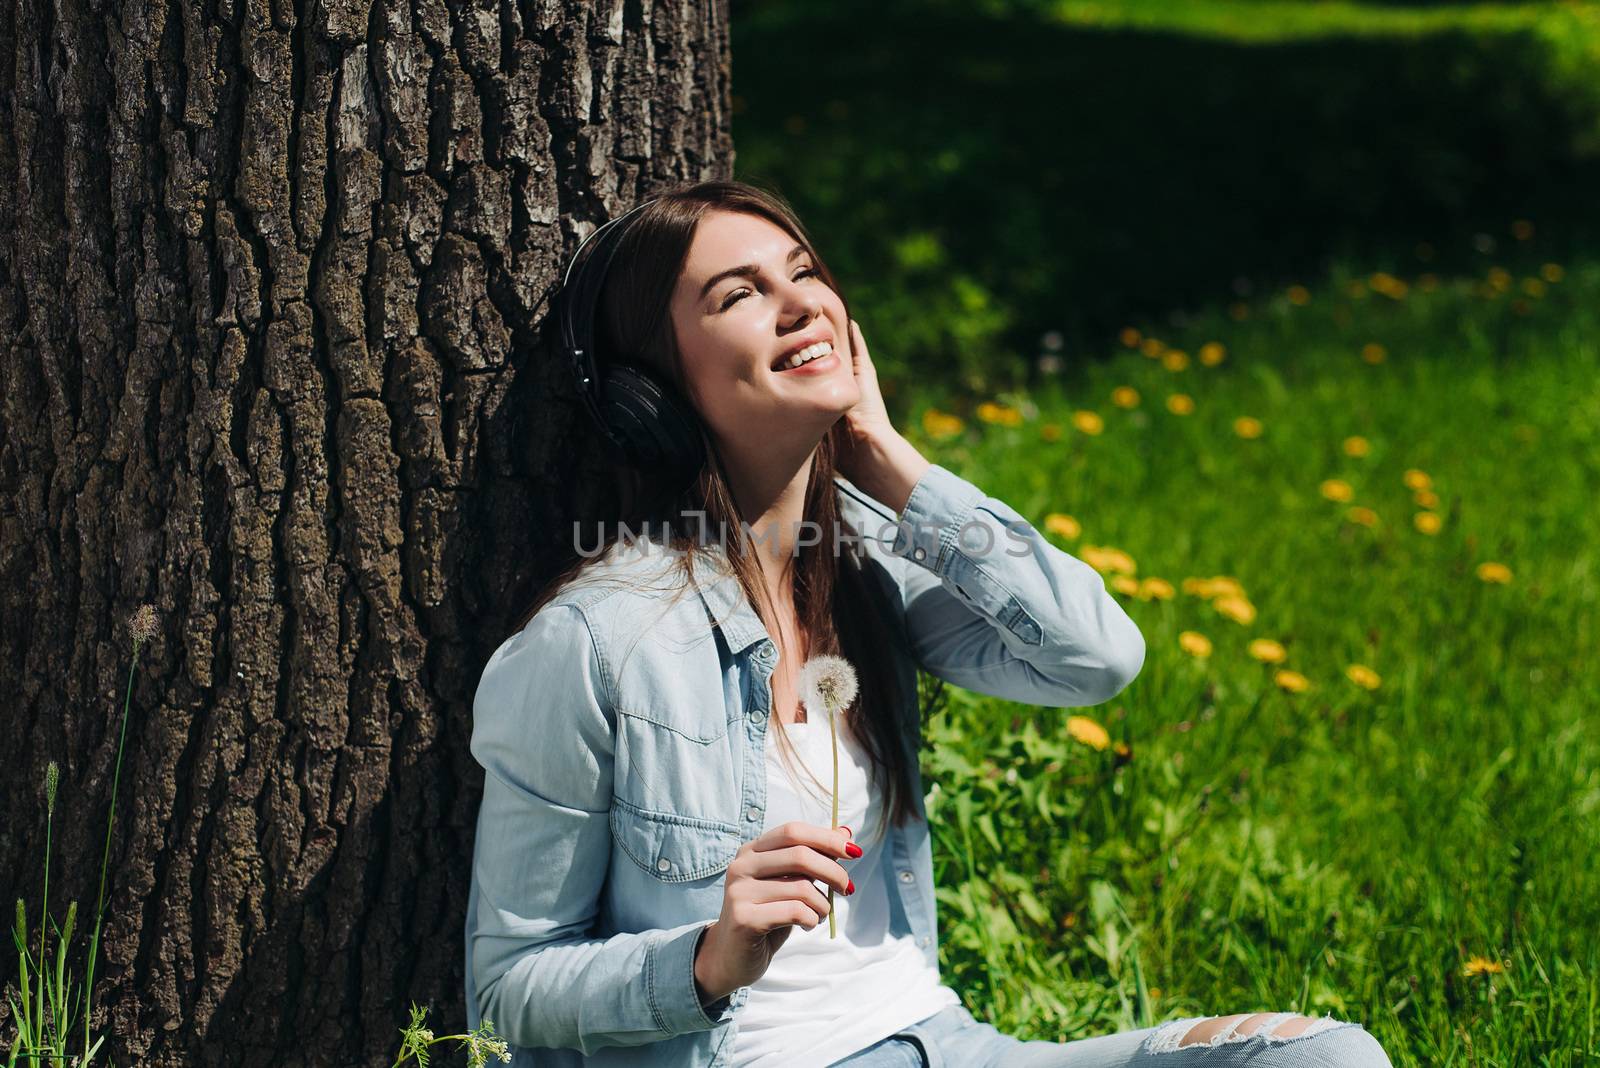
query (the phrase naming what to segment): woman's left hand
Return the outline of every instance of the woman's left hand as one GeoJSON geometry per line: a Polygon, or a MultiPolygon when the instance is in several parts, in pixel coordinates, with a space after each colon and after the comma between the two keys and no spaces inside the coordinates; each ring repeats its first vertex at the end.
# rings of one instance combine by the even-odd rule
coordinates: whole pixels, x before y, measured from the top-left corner
{"type": "Polygon", "coordinates": [[[858,402],[844,414],[847,430],[845,447],[835,461],[837,473],[898,512],[903,510],[913,486],[931,464],[891,425],[879,386],[877,373],[857,323],[852,319],[849,325],[854,374],[861,394],[858,402]]]}
{"type": "Polygon", "coordinates": [[[844,416],[852,445],[858,447],[885,436],[898,435],[890,422],[879,385],[878,376],[857,322],[851,318],[849,325],[851,354],[854,374],[861,398],[844,416]]]}

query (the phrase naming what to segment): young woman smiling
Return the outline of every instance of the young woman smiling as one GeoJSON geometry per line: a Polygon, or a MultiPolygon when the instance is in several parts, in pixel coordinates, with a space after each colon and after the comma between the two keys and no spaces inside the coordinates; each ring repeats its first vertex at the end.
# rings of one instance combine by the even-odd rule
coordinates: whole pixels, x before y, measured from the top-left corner
{"type": "Polygon", "coordinates": [[[1116,1065],[1388,1066],[1380,1046],[1356,1023],[1275,1013],[1195,1018],[1068,1043],[1020,1040],[976,1019],[940,979],[933,874],[918,758],[927,708],[918,704],[918,674],[1012,701],[1064,709],[1099,704],[1123,690],[1143,667],[1145,639],[1090,566],[1052,544],[1010,506],[924,456],[891,425],[864,336],[805,229],[779,196],[740,182],[715,181],[678,188],[649,202],[620,233],[597,307],[597,352],[647,369],[693,409],[704,462],[684,472],[618,466],[609,533],[583,539],[486,666],[475,699],[471,750],[485,770],[465,934],[468,1024],[490,1017],[521,1065],[855,1066],[1116,1065]],[[800,705],[794,677],[806,660],[827,652],[850,660],[861,687],[841,717],[840,828],[819,781],[829,764],[829,725],[800,705]]]}

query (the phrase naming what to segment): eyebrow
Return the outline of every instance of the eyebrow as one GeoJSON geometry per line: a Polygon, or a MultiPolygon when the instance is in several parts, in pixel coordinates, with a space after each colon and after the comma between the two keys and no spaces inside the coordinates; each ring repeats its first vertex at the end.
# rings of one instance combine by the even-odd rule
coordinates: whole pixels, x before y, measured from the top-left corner
{"type": "MultiPolygon", "coordinates": [[[[716,284],[730,277],[753,277],[759,274],[759,265],[745,264],[722,271],[711,277],[703,286],[698,299],[704,299],[716,284]]],[[[789,253],[786,259],[787,263],[806,253],[806,247],[802,244],[797,244],[789,253]]]]}

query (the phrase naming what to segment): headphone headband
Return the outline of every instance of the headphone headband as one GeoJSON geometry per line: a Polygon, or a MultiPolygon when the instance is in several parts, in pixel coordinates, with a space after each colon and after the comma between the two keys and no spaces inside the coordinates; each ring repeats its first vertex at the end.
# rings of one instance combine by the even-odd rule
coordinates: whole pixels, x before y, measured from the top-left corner
{"type": "Polygon", "coordinates": [[[703,446],[698,416],[674,389],[625,353],[607,353],[604,362],[597,360],[595,319],[600,295],[630,221],[658,198],[652,198],[596,228],[581,242],[568,265],[554,309],[564,358],[574,375],[580,399],[617,460],[664,474],[679,489],[697,474],[703,462],[703,446]],[[582,252],[593,241],[594,247],[586,258],[582,252]]]}

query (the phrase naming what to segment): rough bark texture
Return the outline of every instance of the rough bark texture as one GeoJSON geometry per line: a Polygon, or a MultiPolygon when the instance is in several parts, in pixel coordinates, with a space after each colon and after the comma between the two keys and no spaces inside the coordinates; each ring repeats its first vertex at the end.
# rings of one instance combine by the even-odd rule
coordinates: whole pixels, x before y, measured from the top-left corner
{"type": "Polygon", "coordinates": [[[142,652],[122,769],[95,1017],[119,1065],[389,1064],[409,1000],[430,1005],[438,1034],[462,1029],[462,921],[481,772],[468,753],[471,699],[484,660],[500,640],[570,501],[557,478],[579,410],[541,329],[547,301],[581,235],[667,184],[731,174],[727,0],[127,0],[7,0],[0,20],[0,486],[0,666],[9,773],[0,777],[0,903],[24,897],[37,917],[44,851],[43,768],[61,762],[50,901],[58,920],[78,897],[80,933],[97,884],[130,646],[124,622],[141,602],[158,606],[161,632],[142,652]]]}

